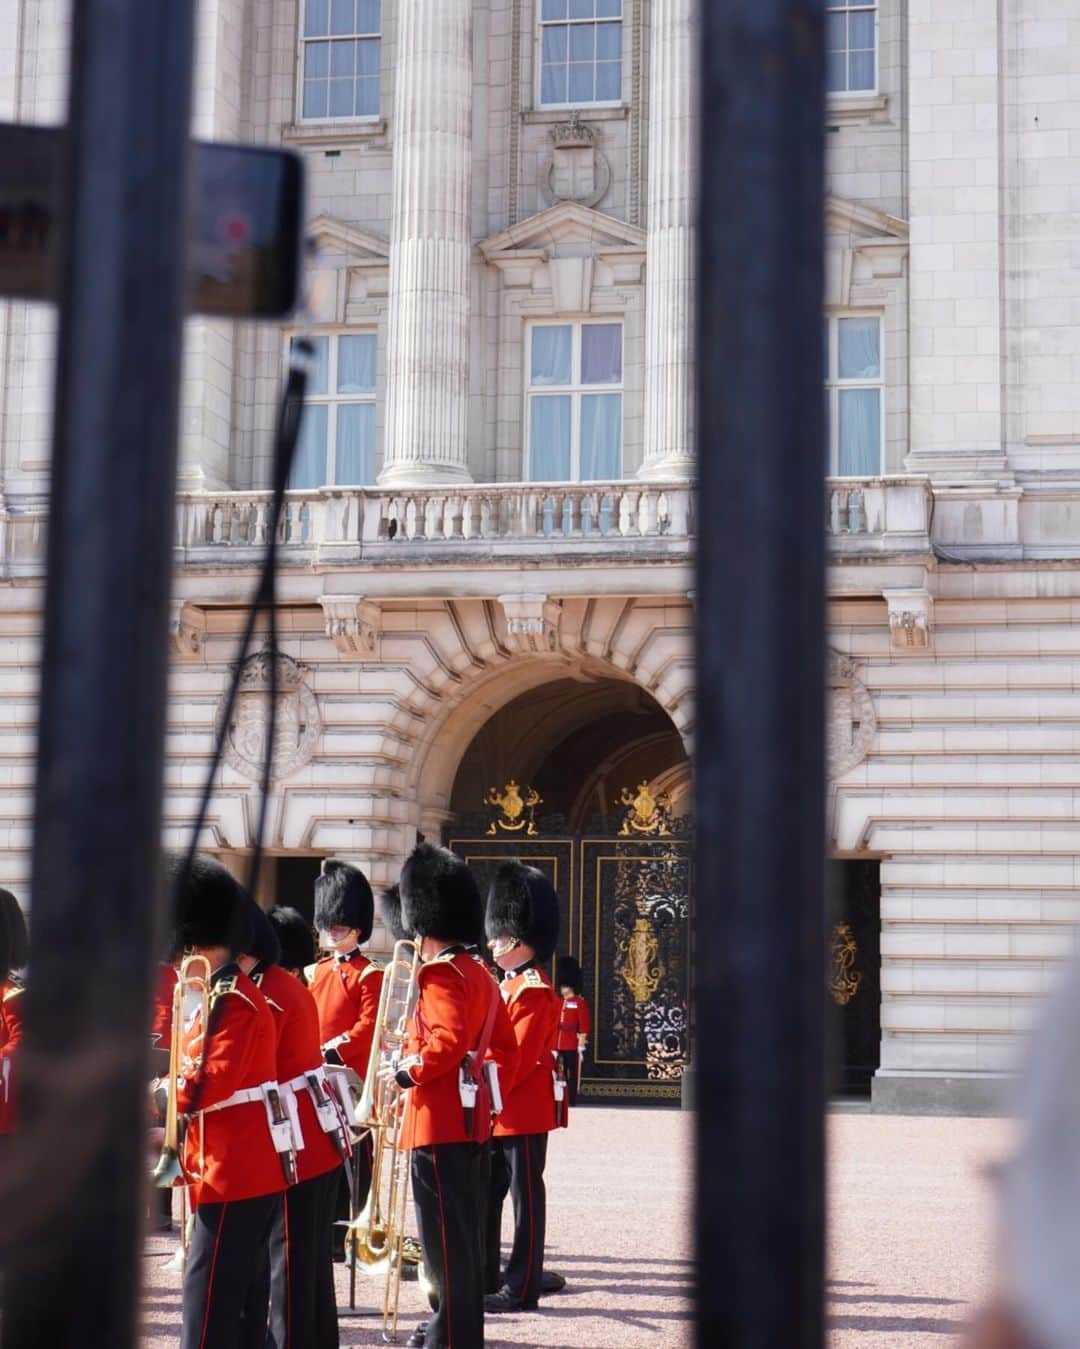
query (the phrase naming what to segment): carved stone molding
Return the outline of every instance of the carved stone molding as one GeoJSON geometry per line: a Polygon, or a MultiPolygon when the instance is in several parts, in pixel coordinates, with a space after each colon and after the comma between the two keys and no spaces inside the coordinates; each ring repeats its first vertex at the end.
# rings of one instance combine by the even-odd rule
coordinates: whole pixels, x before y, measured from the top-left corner
{"type": "MultiPolygon", "coordinates": [[[[273,777],[279,780],[287,777],[307,764],[312,757],[322,726],[317,700],[306,680],[307,668],[286,654],[265,649],[244,660],[234,706],[224,739],[224,756],[229,765],[242,776],[253,782],[260,780],[269,731],[268,693],[270,689],[272,662],[277,662],[277,707],[273,777]]],[[[222,728],[227,694],[222,694],[214,724],[219,734],[222,728]]]]}
{"type": "Polygon", "coordinates": [[[172,602],[170,616],[170,636],[172,651],[175,656],[190,659],[202,655],[205,626],[205,618],[201,611],[185,601],[177,600],[172,602]]]}
{"type": "Polygon", "coordinates": [[[541,594],[500,595],[498,599],[506,616],[507,628],[507,645],[513,650],[522,654],[553,652],[557,649],[561,609],[560,603],[541,594]]]}
{"type": "Polygon", "coordinates": [[[571,201],[593,208],[605,197],[611,182],[611,165],[597,146],[598,134],[594,128],[581,120],[579,111],[574,110],[568,121],[555,124],[550,131],[553,142],[552,156],[543,180],[549,202],[571,201]]]}
{"type": "Polygon", "coordinates": [[[863,761],[876,735],[876,716],[869,692],[856,677],[854,661],[838,652],[829,651],[826,678],[828,696],[826,738],[827,769],[830,780],[839,778],[863,761]]]}
{"type": "Polygon", "coordinates": [[[377,654],[380,612],[377,605],[359,596],[320,596],[319,601],[324,613],[327,635],[332,638],[337,648],[343,655],[373,657],[377,654]]]}
{"type": "Polygon", "coordinates": [[[882,593],[887,603],[892,651],[899,653],[926,652],[932,645],[933,598],[928,590],[920,588],[886,590],[882,593]]]}

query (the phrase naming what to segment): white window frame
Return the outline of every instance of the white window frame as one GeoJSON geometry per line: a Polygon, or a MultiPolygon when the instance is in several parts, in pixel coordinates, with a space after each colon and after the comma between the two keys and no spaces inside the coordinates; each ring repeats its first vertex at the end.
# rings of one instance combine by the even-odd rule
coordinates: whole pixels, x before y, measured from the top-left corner
{"type": "Polygon", "coordinates": [[[828,450],[829,476],[834,477],[862,475],[841,475],[839,467],[839,391],[847,389],[876,389],[880,390],[879,449],[877,472],[869,476],[881,476],[884,472],[886,405],[886,382],[885,317],[883,311],[846,309],[827,312],[826,317],[828,374],[824,384],[828,405],[828,419],[829,441],[828,450]],[[845,318],[876,319],[878,324],[879,376],[874,379],[840,379],[838,375],[838,321],[845,318]]]}
{"type": "MultiPolygon", "coordinates": [[[[373,327],[350,327],[306,333],[293,332],[286,335],[284,356],[287,370],[292,340],[305,336],[310,340],[329,339],[329,350],[326,394],[305,393],[304,405],[322,405],[332,408],[347,404],[371,404],[376,410],[376,443],[373,447],[373,480],[378,471],[377,457],[378,355],[378,332],[373,327]],[[376,381],[374,390],[369,394],[342,394],[336,392],[338,354],[338,339],[344,336],[372,336],[376,344],[376,381]]],[[[315,491],[322,487],[345,486],[363,486],[363,484],[337,483],[336,442],[337,416],[327,413],[326,471],[323,482],[316,487],[295,490],[315,491]]]]}
{"type": "Polygon", "coordinates": [[[294,103],[296,124],[307,126],[333,125],[338,126],[375,124],[380,122],[383,89],[382,72],[382,52],[384,13],[387,0],[380,0],[380,28],[378,34],[333,35],[339,40],[364,40],[377,39],[379,46],[379,106],[375,113],[343,117],[304,117],[304,64],[305,48],[308,43],[331,42],[333,38],[323,37],[304,37],[304,10],[307,0],[300,0],[298,7],[298,21],[294,103]]]}
{"type": "Polygon", "coordinates": [[[546,110],[619,108],[623,106],[622,92],[626,71],[627,48],[626,41],[628,23],[627,14],[629,0],[621,0],[620,18],[600,19],[593,18],[573,20],[568,18],[544,22],[542,15],[542,0],[535,0],[534,77],[534,108],[546,110]],[[543,31],[547,26],[595,24],[616,23],[621,24],[620,45],[620,94],[618,98],[604,101],[545,103],[543,99],[542,71],[543,67],[543,31]]]}
{"type": "Polygon", "coordinates": [[[569,395],[571,399],[570,475],[566,481],[570,483],[620,481],[623,475],[625,451],[626,370],[626,324],[624,315],[595,316],[560,316],[537,317],[527,323],[525,331],[525,405],[524,410],[525,482],[543,482],[549,480],[533,479],[531,459],[531,404],[534,397],[569,395]],[[620,394],[620,427],[618,471],[614,479],[581,480],[580,460],[581,397],[596,394],[620,394]],[[567,385],[531,385],[533,331],[539,327],[571,327],[571,377],[578,376],[578,382],[567,385]],[[581,354],[581,331],[587,326],[610,326],[617,324],[620,329],[620,366],[623,379],[617,384],[585,384],[580,382],[581,354]]]}
{"type": "MultiPolygon", "coordinates": [[[[873,16],[873,61],[874,67],[872,88],[856,89],[827,90],[827,96],[829,100],[843,101],[863,99],[878,95],[880,82],[880,7],[879,0],[826,0],[826,21],[831,13],[841,13],[849,15],[854,12],[871,12],[873,16]]],[[[846,60],[849,60],[850,47],[845,47],[846,60]]]]}

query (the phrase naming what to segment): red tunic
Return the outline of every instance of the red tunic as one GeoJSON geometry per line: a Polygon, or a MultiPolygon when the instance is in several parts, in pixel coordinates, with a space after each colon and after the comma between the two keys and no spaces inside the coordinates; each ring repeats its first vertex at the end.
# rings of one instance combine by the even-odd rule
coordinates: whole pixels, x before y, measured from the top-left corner
{"type": "Polygon", "coordinates": [[[281,1164],[273,1144],[262,1099],[210,1111],[209,1107],[226,1100],[237,1091],[276,1081],[276,1031],[273,1015],[260,990],[232,964],[215,974],[211,1003],[211,1032],[205,1043],[200,1012],[184,1034],[182,1074],[178,1081],[177,1108],[187,1114],[197,1104],[199,1113],[190,1118],[185,1143],[184,1170],[194,1182],[197,1204],[234,1201],[277,1193],[286,1188],[281,1164]]]}
{"type": "Polygon", "coordinates": [[[518,1064],[510,1091],[503,1089],[503,1110],[496,1120],[494,1132],[496,1136],[514,1136],[549,1132],[557,1127],[553,1074],[553,1054],[562,1001],[543,972],[534,966],[504,979],[501,989],[518,1047],[518,1064]]]}
{"type": "Polygon", "coordinates": [[[15,1070],[16,1052],[23,1033],[24,991],[21,985],[9,980],[0,987],[0,1136],[14,1132],[16,1116],[15,1089],[15,1070]]]}
{"type": "Polygon", "coordinates": [[[459,1068],[467,1052],[477,1049],[494,997],[495,1013],[488,1053],[498,1066],[502,1093],[505,1100],[507,1082],[513,1079],[517,1046],[494,979],[480,959],[460,949],[425,962],[418,971],[419,996],[405,1055],[420,1059],[408,1068],[415,1085],[408,1091],[401,1146],[411,1148],[470,1141],[483,1141],[488,1136],[487,1121],[474,1120],[471,1139],[466,1127],[466,1118],[459,1092],[459,1068]]]}
{"type": "MultiPolygon", "coordinates": [[[[319,1034],[318,1012],[310,992],[294,977],[275,964],[253,975],[253,981],[261,990],[274,1016],[277,1036],[276,1059],[276,1078],[283,1087],[301,1075],[321,1068],[323,1064],[319,1034]]],[[[323,1131],[307,1088],[298,1084],[295,1091],[304,1146],[297,1153],[298,1180],[303,1181],[323,1175],[341,1165],[341,1158],[331,1137],[323,1131]]]]}
{"type": "Polygon", "coordinates": [[[573,1051],[579,1048],[578,1035],[588,1035],[591,1029],[591,1019],[586,1000],[579,994],[573,994],[563,998],[555,1048],[561,1051],[573,1051]]]}
{"type": "Polygon", "coordinates": [[[158,968],[158,980],[154,995],[151,1031],[151,1043],[153,1048],[168,1051],[171,1037],[174,992],[179,972],[172,964],[161,963],[158,968]]]}
{"type": "Polygon", "coordinates": [[[323,1050],[336,1049],[343,1062],[363,1079],[367,1073],[382,983],[382,970],[356,949],[343,959],[333,955],[322,957],[315,966],[308,985],[318,1011],[320,1037],[323,1050]]]}

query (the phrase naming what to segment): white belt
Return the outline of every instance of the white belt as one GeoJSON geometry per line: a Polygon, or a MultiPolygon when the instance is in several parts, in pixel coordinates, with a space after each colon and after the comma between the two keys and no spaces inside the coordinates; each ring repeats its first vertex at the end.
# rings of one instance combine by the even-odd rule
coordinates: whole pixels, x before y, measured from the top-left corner
{"type": "Polygon", "coordinates": [[[320,1064],[305,1073],[301,1073],[283,1085],[289,1096],[291,1107],[295,1108],[296,1093],[302,1090],[307,1092],[315,1111],[317,1120],[323,1132],[331,1136],[339,1136],[343,1147],[347,1146],[348,1134],[347,1121],[335,1091],[329,1081],[324,1067],[320,1064]],[[314,1078],[321,1084],[324,1094],[322,1099],[311,1085],[310,1078],[314,1078]]]}
{"type": "Polygon", "coordinates": [[[243,1089],[239,1089],[223,1100],[211,1106],[205,1108],[201,1113],[211,1113],[238,1105],[257,1102],[261,1103],[265,1102],[265,1091],[277,1088],[278,1084],[272,1080],[261,1085],[243,1089]]]}

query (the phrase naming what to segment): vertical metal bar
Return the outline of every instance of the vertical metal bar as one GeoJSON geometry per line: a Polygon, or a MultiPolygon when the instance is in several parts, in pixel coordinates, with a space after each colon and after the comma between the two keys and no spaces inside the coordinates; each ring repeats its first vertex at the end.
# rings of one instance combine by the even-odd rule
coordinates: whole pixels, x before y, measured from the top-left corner
{"type": "Polygon", "coordinates": [[[33,852],[32,943],[26,1038],[20,1063],[21,1125],[3,1202],[7,1266],[4,1344],[134,1346],[145,1189],[149,1003],[160,921],[159,845],[178,391],[184,295],[193,0],[76,0],[65,160],[61,293],[33,852]]]}
{"type": "Polygon", "coordinates": [[[822,331],[824,90],[822,0],[703,0],[702,139],[699,276],[699,496],[697,681],[701,700],[697,752],[697,955],[698,1345],[730,1349],[818,1349],[823,1337],[824,859],[823,833],[824,573],[822,331]]]}

